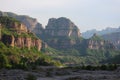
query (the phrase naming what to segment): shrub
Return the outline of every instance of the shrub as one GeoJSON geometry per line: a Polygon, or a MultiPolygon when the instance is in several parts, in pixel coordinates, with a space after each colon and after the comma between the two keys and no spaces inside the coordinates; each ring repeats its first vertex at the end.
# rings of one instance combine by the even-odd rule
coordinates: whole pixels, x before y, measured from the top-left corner
{"type": "Polygon", "coordinates": [[[101,65],[100,69],[103,70],[107,70],[107,65],[101,65]]]}
{"type": "Polygon", "coordinates": [[[37,77],[32,74],[28,74],[26,78],[26,80],[37,80],[37,77]]]}

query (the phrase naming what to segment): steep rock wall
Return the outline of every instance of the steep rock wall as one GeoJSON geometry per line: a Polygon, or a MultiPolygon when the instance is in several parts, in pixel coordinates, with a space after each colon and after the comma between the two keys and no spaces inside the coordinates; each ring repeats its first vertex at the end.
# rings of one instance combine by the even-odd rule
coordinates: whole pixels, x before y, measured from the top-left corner
{"type": "Polygon", "coordinates": [[[6,17],[0,17],[0,37],[1,35],[0,41],[1,41],[8,46],[23,48],[28,47],[26,48],[30,49],[34,47],[35,47],[39,50],[37,51],[40,51],[42,47],[42,41],[35,36],[32,32],[28,30],[26,26],[20,22],[13,19],[14,18],[6,17]]]}
{"type": "Polygon", "coordinates": [[[57,19],[55,18],[53,18],[49,19],[48,23],[45,30],[45,33],[51,36],[61,36],[74,37],[80,37],[81,35],[80,31],[79,30],[75,24],[68,19],[63,17],[57,19]]]}
{"type": "Polygon", "coordinates": [[[23,48],[27,47],[29,49],[33,48],[31,47],[35,47],[39,50],[37,51],[40,51],[42,47],[42,41],[39,39],[34,39],[27,37],[15,37],[12,35],[3,35],[1,40],[4,44],[9,45],[13,47],[16,46],[16,47],[23,48]]]}

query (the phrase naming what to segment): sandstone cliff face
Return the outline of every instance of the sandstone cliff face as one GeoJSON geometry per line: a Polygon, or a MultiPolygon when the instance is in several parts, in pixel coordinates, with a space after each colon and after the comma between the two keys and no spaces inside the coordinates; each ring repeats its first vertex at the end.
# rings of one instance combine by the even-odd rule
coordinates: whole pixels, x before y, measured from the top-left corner
{"type": "Polygon", "coordinates": [[[42,47],[42,41],[38,39],[34,39],[26,37],[15,37],[12,35],[3,35],[1,40],[4,44],[9,45],[13,47],[15,46],[21,48],[28,48],[29,50],[33,47],[35,47],[39,50],[37,51],[40,51],[42,47]]]}
{"type": "Polygon", "coordinates": [[[120,32],[116,32],[116,33],[107,34],[102,36],[105,40],[109,40],[110,41],[119,49],[120,49],[120,32]]]}
{"type": "Polygon", "coordinates": [[[81,34],[78,28],[73,22],[66,18],[62,17],[57,19],[55,18],[53,18],[49,19],[49,20],[44,32],[45,37],[43,36],[44,41],[46,41],[48,45],[49,45],[54,48],[61,49],[63,49],[67,48],[65,49],[73,48],[76,43],[77,43],[76,40],[81,37],[81,34]]]}
{"type": "Polygon", "coordinates": [[[86,46],[90,49],[98,49],[96,50],[103,49],[116,49],[116,48],[111,42],[107,41],[98,41],[92,40],[88,40],[87,43],[88,45],[86,46]]]}
{"type": "Polygon", "coordinates": [[[3,35],[1,40],[4,44],[9,45],[13,47],[15,46],[21,48],[25,48],[32,49],[30,48],[35,47],[39,50],[37,51],[40,51],[42,47],[42,41],[38,39],[34,39],[27,37],[16,37],[12,35],[3,35]]]}
{"type": "Polygon", "coordinates": [[[105,47],[103,47],[105,42],[103,41],[99,41],[89,40],[88,43],[88,48],[91,49],[103,49],[105,47]]]}
{"type": "Polygon", "coordinates": [[[5,26],[7,25],[2,22],[0,22],[1,24],[1,26],[2,34],[0,30],[1,35],[0,36],[1,36],[0,40],[5,44],[9,46],[23,48],[27,47],[26,48],[30,49],[34,47],[35,47],[39,50],[37,51],[40,51],[42,47],[42,41],[39,39],[32,33],[28,30],[26,26],[21,23],[12,21],[12,19],[10,18],[4,17],[0,17],[1,18],[6,19],[6,21],[9,21],[9,26],[5,26]],[[5,27],[2,27],[3,26],[5,27]]]}
{"type": "Polygon", "coordinates": [[[12,24],[8,27],[6,28],[12,28],[10,29],[18,33],[27,33],[28,31],[26,26],[22,24],[19,24],[15,22],[15,23],[12,24]]]}
{"type": "Polygon", "coordinates": [[[111,43],[113,42],[103,40],[101,37],[95,34],[91,37],[91,38],[87,40],[87,47],[90,49],[98,49],[96,50],[101,49],[115,49],[116,47],[111,43]]]}
{"type": "Polygon", "coordinates": [[[49,21],[46,27],[45,32],[45,33],[50,35],[51,36],[62,36],[75,37],[80,37],[81,35],[79,30],[75,24],[68,19],[63,17],[57,19],[55,18],[53,18],[49,19],[49,21]]]}

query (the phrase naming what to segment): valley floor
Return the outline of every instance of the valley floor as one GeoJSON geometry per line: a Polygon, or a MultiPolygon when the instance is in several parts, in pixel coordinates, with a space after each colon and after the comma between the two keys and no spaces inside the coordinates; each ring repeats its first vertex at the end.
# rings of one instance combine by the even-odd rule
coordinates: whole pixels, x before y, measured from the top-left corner
{"type": "Polygon", "coordinates": [[[36,77],[37,79],[38,80],[120,80],[120,69],[118,69],[114,71],[100,71],[102,70],[96,71],[90,71],[84,70],[74,69],[70,70],[72,69],[60,69],[52,67],[39,67],[38,69],[34,70],[25,71],[16,69],[12,70],[8,70],[4,69],[0,70],[0,80],[29,80],[29,78],[31,78],[36,77]]]}

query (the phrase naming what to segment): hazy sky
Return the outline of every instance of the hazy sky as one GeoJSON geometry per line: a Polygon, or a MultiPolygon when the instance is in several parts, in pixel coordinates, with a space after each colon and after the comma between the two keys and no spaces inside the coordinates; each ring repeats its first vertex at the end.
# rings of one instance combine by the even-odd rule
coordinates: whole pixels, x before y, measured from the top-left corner
{"type": "Polygon", "coordinates": [[[81,32],[83,32],[87,30],[94,29],[105,29],[107,27],[116,27],[120,26],[120,0],[0,0],[0,10],[2,11],[13,12],[22,15],[28,15],[32,17],[37,18],[39,22],[43,24],[45,27],[46,23],[47,25],[48,19],[53,17],[55,18],[62,17],[66,17],[70,19],[79,27],[81,32]]]}

